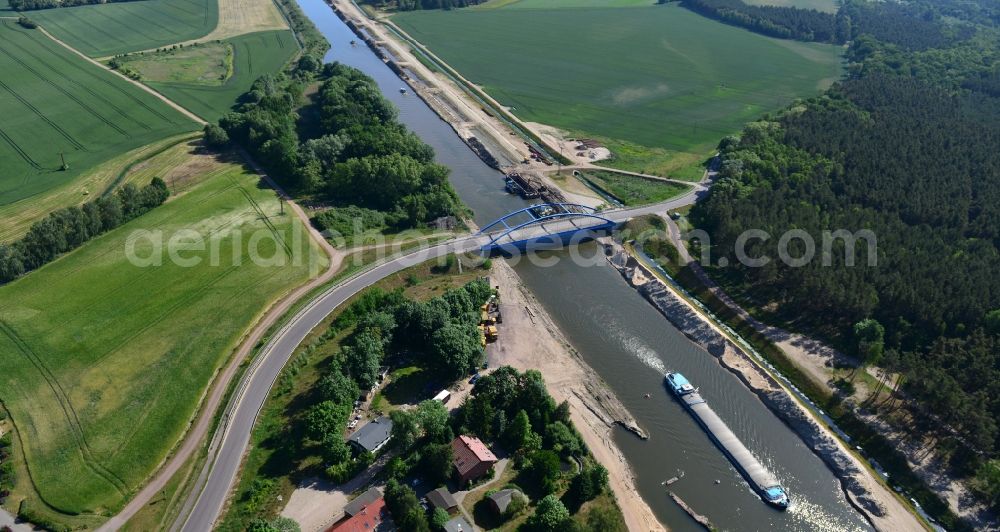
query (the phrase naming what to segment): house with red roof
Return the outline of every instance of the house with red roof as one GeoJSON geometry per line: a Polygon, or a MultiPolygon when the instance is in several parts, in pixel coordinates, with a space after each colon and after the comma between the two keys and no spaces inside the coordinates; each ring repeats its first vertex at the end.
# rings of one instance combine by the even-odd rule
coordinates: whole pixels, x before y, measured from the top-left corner
{"type": "Polygon", "coordinates": [[[465,485],[469,482],[479,478],[486,474],[499,460],[482,441],[474,437],[461,435],[452,442],[453,462],[460,485],[465,485]]]}
{"type": "Polygon", "coordinates": [[[396,530],[385,506],[385,501],[380,491],[376,488],[372,488],[345,506],[345,516],[326,531],[329,532],[375,532],[396,530]]]}

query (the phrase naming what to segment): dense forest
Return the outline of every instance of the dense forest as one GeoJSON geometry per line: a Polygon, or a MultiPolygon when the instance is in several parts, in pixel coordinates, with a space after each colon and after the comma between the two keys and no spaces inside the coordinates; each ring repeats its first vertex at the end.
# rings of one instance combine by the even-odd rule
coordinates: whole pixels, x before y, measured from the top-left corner
{"type": "MultiPolygon", "coordinates": [[[[691,215],[710,235],[714,255],[727,257],[733,266],[713,270],[754,307],[778,309],[774,317],[829,338],[865,362],[898,372],[897,386],[917,402],[918,426],[950,446],[967,448],[976,458],[963,465],[967,471],[1000,450],[1000,277],[995,274],[1000,261],[1000,102],[997,17],[1000,4],[983,2],[971,10],[966,3],[947,0],[901,4],[847,2],[854,30],[865,29],[848,50],[849,76],[820,97],[799,103],[775,117],[748,125],[739,137],[726,138],[720,145],[721,175],[708,200],[697,205],[691,215]],[[820,244],[823,230],[873,231],[877,238],[877,264],[870,265],[864,240],[850,253],[836,240],[828,268],[817,259],[802,267],[791,267],[775,259],[763,267],[746,267],[736,260],[736,238],[752,227],[772,234],[770,241],[750,240],[748,255],[778,257],[778,237],[790,229],[804,229],[820,244]]],[[[983,490],[996,506],[1000,479],[983,490]]]]}
{"type": "Polygon", "coordinates": [[[415,227],[443,216],[455,215],[461,209],[458,198],[447,179],[449,169],[433,162],[433,150],[396,120],[396,110],[381,93],[373,80],[356,69],[333,63],[322,67],[319,77],[323,80],[314,103],[317,117],[311,138],[300,138],[297,109],[303,104],[302,82],[279,75],[266,75],[256,81],[237,110],[222,117],[218,126],[206,127],[206,141],[217,146],[233,141],[247,150],[296,195],[322,198],[341,208],[375,210],[383,214],[377,218],[382,225],[398,229],[415,227]]]}
{"type": "Polygon", "coordinates": [[[922,0],[903,3],[885,2],[870,2],[866,0],[844,0],[837,13],[826,13],[815,10],[790,7],[748,5],[741,0],[680,0],[680,5],[704,16],[772,37],[840,44],[865,36],[911,51],[938,48],[968,39],[974,34],[973,26],[959,19],[997,21],[996,7],[983,7],[976,3],[953,0],[932,3],[922,0]]]}
{"type": "Polygon", "coordinates": [[[373,5],[381,9],[395,10],[400,11],[426,10],[441,9],[449,10],[449,9],[465,7],[481,4],[487,0],[363,0],[362,3],[373,5]]]}
{"type": "Polygon", "coordinates": [[[833,14],[810,9],[803,9],[791,7],[759,6],[749,5],[740,0],[682,0],[681,5],[704,16],[749,29],[755,32],[774,37],[817,42],[842,42],[849,37],[849,27],[840,27],[841,20],[833,14]]]}

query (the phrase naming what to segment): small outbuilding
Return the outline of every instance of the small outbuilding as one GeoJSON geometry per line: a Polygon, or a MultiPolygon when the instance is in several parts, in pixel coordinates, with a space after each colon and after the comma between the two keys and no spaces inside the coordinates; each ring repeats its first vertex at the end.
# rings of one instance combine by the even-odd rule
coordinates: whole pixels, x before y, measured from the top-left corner
{"type": "Polygon", "coordinates": [[[389,440],[391,436],[392,426],[392,422],[388,417],[382,416],[366,424],[360,428],[349,437],[349,443],[360,452],[369,452],[374,453],[381,449],[389,440]]]}
{"type": "Polygon", "coordinates": [[[458,503],[451,492],[446,487],[442,487],[427,493],[426,496],[432,507],[442,509],[449,513],[451,513],[458,508],[458,503]]]}
{"type": "Polygon", "coordinates": [[[452,442],[453,462],[459,482],[463,486],[469,482],[479,478],[486,474],[499,460],[479,438],[461,435],[452,442]]]}
{"type": "Polygon", "coordinates": [[[497,491],[488,497],[490,506],[497,514],[501,515],[505,514],[515,496],[523,496],[519,490],[509,488],[497,491]]]}

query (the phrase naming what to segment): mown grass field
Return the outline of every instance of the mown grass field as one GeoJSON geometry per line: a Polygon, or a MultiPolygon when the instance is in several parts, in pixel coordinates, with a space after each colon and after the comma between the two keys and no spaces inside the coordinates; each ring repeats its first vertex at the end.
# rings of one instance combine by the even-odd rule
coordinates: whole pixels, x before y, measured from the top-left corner
{"type": "Polygon", "coordinates": [[[150,81],[146,83],[165,96],[208,121],[214,121],[230,110],[240,96],[247,91],[256,79],[266,73],[272,73],[280,71],[286,62],[298,52],[298,45],[291,30],[278,30],[248,34],[225,40],[233,48],[233,74],[221,85],[210,85],[194,82],[164,82],[150,81]]]}
{"type": "MultiPolygon", "coordinates": [[[[274,192],[258,187],[259,176],[248,174],[239,164],[218,164],[182,189],[169,202],[52,263],[0,289],[0,396],[16,423],[37,495],[57,510],[68,513],[115,511],[147,479],[182,435],[215,371],[225,362],[249,326],[275,300],[310,277],[310,256],[320,272],[327,263],[299,222],[287,212],[281,216],[274,192]],[[126,257],[126,242],[136,230],[162,231],[164,243],[181,230],[194,230],[208,242],[206,251],[180,251],[181,258],[201,257],[201,263],[187,267],[172,260],[164,247],[162,266],[140,267],[126,257]],[[262,259],[275,259],[271,267],[251,260],[253,248],[262,259]],[[217,266],[210,259],[213,246],[219,251],[217,266]],[[294,237],[293,226],[302,231],[294,237]]],[[[140,240],[135,256],[153,257],[155,246],[148,240],[140,240]]]]}
{"type": "Polygon", "coordinates": [[[582,178],[603,190],[610,193],[627,206],[634,206],[661,202],[679,195],[687,191],[689,187],[672,182],[660,181],[611,171],[591,170],[581,171],[582,178]]]}
{"type": "Polygon", "coordinates": [[[73,180],[87,169],[122,153],[173,135],[198,129],[198,125],[148,93],[84,60],[35,30],[25,30],[10,20],[2,20],[0,26],[0,159],[0,206],[38,195],[73,180]],[[61,172],[61,152],[65,157],[70,170],[61,172]]]}
{"type": "Polygon", "coordinates": [[[140,75],[143,82],[153,82],[190,83],[215,86],[221,85],[229,78],[232,67],[232,48],[228,43],[210,42],[203,44],[193,45],[157,52],[149,52],[128,56],[118,60],[121,64],[140,75]]]}
{"type": "Polygon", "coordinates": [[[143,0],[145,1],[100,4],[32,11],[30,17],[59,39],[87,55],[93,57],[104,57],[127,52],[151,49],[199,38],[208,34],[216,28],[219,18],[217,0],[143,0]]]}
{"type": "MultiPolygon", "coordinates": [[[[816,95],[842,74],[840,51],[838,47],[772,39],[717,22],[674,5],[621,8],[516,9],[516,3],[503,8],[399,13],[392,20],[473,82],[481,86],[523,120],[553,125],[577,136],[590,136],[678,154],[699,163],[723,136],[739,131],[742,125],[768,111],[779,109],[799,97],[816,95]]],[[[635,160],[625,168],[642,171],[642,160],[635,160]]]]}

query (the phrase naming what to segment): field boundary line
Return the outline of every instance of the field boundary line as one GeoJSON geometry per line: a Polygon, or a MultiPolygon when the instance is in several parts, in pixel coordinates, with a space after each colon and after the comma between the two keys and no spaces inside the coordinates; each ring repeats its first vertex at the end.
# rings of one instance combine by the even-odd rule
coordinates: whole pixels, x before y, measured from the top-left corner
{"type": "MultiPolygon", "coordinates": [[[[177,122],[170,118],[140,99],[134,94],[113,83],[109,80],[102,76],[98,76],[88,70],[78,63],[71,61],[64,56],[55,53],[47,48],[47,51],[52,52],[54,56],[69,66],[101,82],[122,94],[156,116],[171,124],[177,125],[177,122]]],[[[76,51],[51,36],[47,34],[53,41],[73,51],[76,51]]],[[[117,74],[114,70],[108,69],[102,64],[98,63],[101,68],[117,74]]],[[[144,124],[133,118],[137,123],[144,124]]],[[[129,78],[125,78],[129,81],[134,81],[129,78]]],[[[46,31],[39,27],[44,33],[46,31]]],[[[83,56],[86,60],[90,58],[83,56]]],[[[147,130],[150,127],[146,126],[147,130]]],[[[15,29],[17,31],[23,31],[15,29]]]]}
{"type": "Polygon", "coordinates": [[[39,24],[38,28],[41,32],[53,41],[64,47],[90,63],[99,67],[138,87],[159,99],[199,125],[205,125],[209,123],[204,119],[149,87],[109,68],[79,51],[68,44],[52,35],[39,24]]]}
{"type": "MultiPolygon", "coordinates": [[[[123,129],[99,113],[67,90],[62,86],[51,79],[46,77],[40,72],[20,58],[16,57],[6,49],[0,48],[0,51],[19,64],[26,70],[35,75],[38,79],[47,84],[74,102],[96,119],[102,122],[122,135],[128,137],[128,133],[123,129]]],[[[37,111],[32,104],[31,108],[48,123],[53,124],[50,120],[46,118],[38,111],[37,111]]],[[[70,139],[72,143],[78,144],[79,149],[87,150],[79,142],[74,139],[70,139]]],[[[17,94],[14,95],[26,105],[31,105],[17,94]]],[[[7,89],[13,93],[11,89],[7,89]]],[[[62,131],[60,126],[59,130],[62,131]]]]}
{"type": "MultiPolygon", "coordinates": [[[[206,389],[196,410],[197,414],[189,421],[188,430],[151,475],[142,482],[143,486],[123,508],[100,527],[98,531],[113,531],[120,528],[152,499],[173,477],[200,446],[206,436],[210,436],[208,454],[212,455],[214,436],[209,435],[214,420],[227,396],[227,392],[247,358],[272,327],[280,322],[287,312],[303,299],[335,277],[341,269],[345,255],[333,247],[311,224],[306,213],[244,152],[240,151],[240,155],[257,175],[261,177],[287,204],[293,215],[297,217],[321,252],[327,256],[329,263],[327,270],[278,296],[257,317],[234,346],[228,362],[219,368],[206,389]]],[[[220,434],[217,427],[213,434],[220,434]]]]}
{"type": "MultiPolygon", "coordinates": [[[[152,127],[127,113],[105,96],[84,85],[77,80],[67,76],[64,76],[66,80],[100,100],[123,117],[136,123],[147,130],[152,130],[152,127]]],[[[46,67],[54,73],[60,75],[59,71],[41,57],[17,43],[11,43],[24,53],[46,67]]],[[[57,59],[65,61],[65,59],[46,47],[45,50],[57,59]]],[[[99,81],[105,81],[99,77],[94,76],[89,72],[78,68],[78,70],[99,81]]],[[[166,117],[160,117],[166,120],[166,117]]]]}

